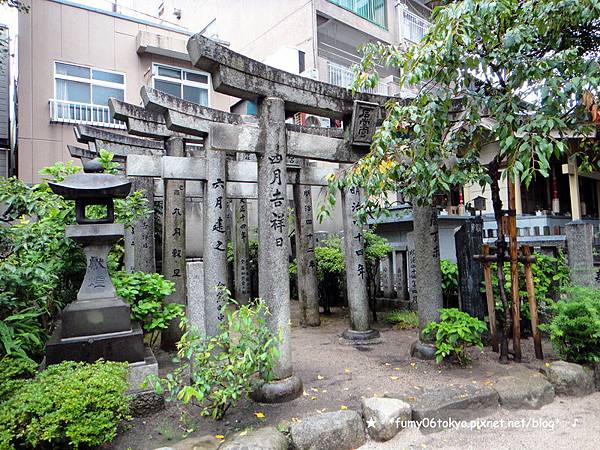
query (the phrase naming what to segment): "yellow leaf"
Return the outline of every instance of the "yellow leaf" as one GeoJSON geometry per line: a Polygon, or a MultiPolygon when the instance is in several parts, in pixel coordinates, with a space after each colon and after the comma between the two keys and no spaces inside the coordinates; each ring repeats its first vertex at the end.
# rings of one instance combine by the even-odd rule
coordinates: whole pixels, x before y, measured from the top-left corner
{"type": "Polygon", "coordinates": [[[399,367],[395,367],[394,370],[396,371],[400,371],[400,368],[399,367]]]}
{"type": "Polygon", "coordinates": [[[313,388],[310,389],[314,392],[319,392],[319,390],[318,389],[313,387],[313,388]]]}
{"type": "Polygon", "coordinates": [[[346,368],[344,369],[344,373],[351,373],[350,369],[346,368]]]}
{"type": "Polygon", "coordinates": [[[254,413],[257,418],[261,419],[265,418],[265,416],[263,412],[256,412],[254,413]]]}
{"type": "Polygon", "coordinates": [[[384,363],[385,366],[391,366],[391,363],[384,363]]]}
{"type": "Polygon", "coordinates": [[[317,375],[317,379],[319,380],[323,380],[325,378],[323,376],[319,375],[317,375]]]}
{"type": "Polygon", "coordinates": [[[225,439],[225,436],[221,435],[215,435],[215,438],[218,439],[222,440],[225,439]]]}
{"type": "Polygon", "coordinates": [[[311,399],[312,400],[317,400],[317,397],[316,396],[312,396],[311,399]]]}
{"type": "Polygon", "coordinates": [[[389,378],[392,380],[397,380],[400,378],[397,376],[390,376],[389,378]]]}
{"type": "Polygon", "coordinates": [[[347,406],[343,405],[341,405],[340,408],[342,410],[347,410],[348,408],[347,406]]]}

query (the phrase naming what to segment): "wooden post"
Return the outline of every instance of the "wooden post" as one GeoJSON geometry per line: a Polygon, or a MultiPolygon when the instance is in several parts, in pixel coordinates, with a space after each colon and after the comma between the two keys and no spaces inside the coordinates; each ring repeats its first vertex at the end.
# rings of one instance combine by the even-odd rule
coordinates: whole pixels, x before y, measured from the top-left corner
{"type": "Polygon", "coordinates": [[[524,263],[525,271],[525,275],[531,321],[532,332],[536,358],[542,360],[543,358],[543,353],[541,340],[541,336],[538,325],[538,315],[532,269],[531,264],[531,247],[527,245],[522,247],[523,256],[526,258],[524,263]]]}
{"type": "MultiPolygon", "coordinates": [[[[495,303],[493,293],[491,268],[489,262],[484,262],[483,263],[484,278],[485,284],[487,305],[490,328],[490,332],[492,340],[492,347],[494,352],[498,353],[499,351],[496,316],[495,311],[495,303]]],[[[484,257],[484,261],[485,261],[485,257],[489,256],[490,252],[489,245],[483,245],[482,250],[484,257]]]]}
{"type": "Polygon", "coordinates": [[[580,205],[579,184],[579,179],[578,175],[577,166],[573,160],[569,160],[568,164],[564,164],[562,167],[562,172],[569,175],[569,185],[571,204],[571,212],[573,221],[581,220],[581,209],[580,205]]]}
{"type": "Polygon", "coordinates": [[[510,266],[511,278],[512,309],[513,315],[513,342],[514,360],[521,363],[520,322],[520,306],[518,268],[518,257],[516,219],[516,213],[515,206],[516,200],[515,196],[516,192],[514,181],[508,180],[509,202],[509,213],[508,217],[509,237],[510,266]]]}

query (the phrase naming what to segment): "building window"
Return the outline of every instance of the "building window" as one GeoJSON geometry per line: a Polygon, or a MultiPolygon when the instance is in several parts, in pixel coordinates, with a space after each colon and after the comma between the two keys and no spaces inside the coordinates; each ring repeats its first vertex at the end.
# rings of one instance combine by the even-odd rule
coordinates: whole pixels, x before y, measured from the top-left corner
{"type": "Polygon", "coordinates": [[[405,9],[403,12],[403,34],[404,38],[413,42],[418,42],[422,40],[426,34],[430,25],[429,22],[417,15],[405,9]]]}
{"type": "Polygon", "coordinates": [[[370,21],[383,28],[387,28],[386,11],[386,4],[385,0],[329,0],[330,2],[354,13],[370,21]]]}
{"type": "Polygon", "coordinates": [[[209,106],[209,73],[191,71],[175,67],[155,64],[153,67],[154,88],[170,95],[204,106],[209,106]]]}
{"type": "Polygon", "coordinates": [[[50,100],[51,114],[51,121],[67,123],[82,123],[120,128],[125,125],[121,122],[112,119],[108,106],[108,98],[113,97],[123,101],[125,97],[125,75],[117,72],[55,61],[54,73],[55,85],[55,93],[54,98],[50,100]]]}

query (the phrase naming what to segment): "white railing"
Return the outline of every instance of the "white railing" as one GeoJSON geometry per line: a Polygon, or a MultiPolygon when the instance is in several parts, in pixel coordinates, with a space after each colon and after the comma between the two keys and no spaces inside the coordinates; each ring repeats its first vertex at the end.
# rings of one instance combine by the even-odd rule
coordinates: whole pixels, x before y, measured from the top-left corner
{"type": "Polygon", "coordinates": [[[418,42],[423,39],[430,25],[428,22],[419,16],[407,10],[403,10],[403,21],[402,25],[404,38],[413,42],[418,42]]]}
{"type": "Polygon", "coordinates": [[[113,119],[108,106],[93,105],[78,102],[66,101],[54,99],[49,99],[50,119],[51,122],[62,123],[74,123],[92,125],[100,127],[117,128],[126,128],[125,123],[118,120],[113,119]]]}
{"type": "MultiPolygon", "coordinates": [[[[352,70],[342,65],[327,61],[328,81],[329,83],[346,88],[349,88],[354,79],[354,74],[352,70]]],[[[367,88],[359,90],[362,92],[384,95],[388,96],[389,92],[388,85],[385,83],[379,82],[375,88],[367,88]]]]}

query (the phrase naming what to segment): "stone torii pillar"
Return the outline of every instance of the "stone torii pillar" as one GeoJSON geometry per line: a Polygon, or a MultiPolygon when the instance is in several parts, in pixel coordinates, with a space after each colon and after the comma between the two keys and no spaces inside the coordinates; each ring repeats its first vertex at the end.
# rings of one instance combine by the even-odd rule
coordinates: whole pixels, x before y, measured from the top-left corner
{"type": "MultiPolygon", "coordinates": [[[[137,177],[132,177],[132,191],[142,190],[148,203],[148,207],[151,211],[148,216],[139,220],[131,227],[127,227],[125,234],[125,269],[130,272],[136,270],[151,273],[156,272],[154,236],[154,183],[152,179],[137,177]]],[[[99,150],[104,149],[114,154],[114,161],[125,164],[127,155],[134,154],[141,155],[162,154],[163,150],[161,143],[153,140],[136,138],[84,125],[78,125],[73,128],[78,142],[87,144],[92,154],[87,156],[97,157],[99,150]]],[[[77,148],[69,146],[72,156],[86,158],[77,148]]]]}

